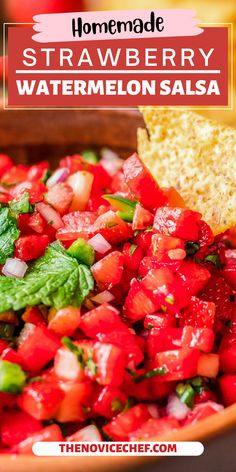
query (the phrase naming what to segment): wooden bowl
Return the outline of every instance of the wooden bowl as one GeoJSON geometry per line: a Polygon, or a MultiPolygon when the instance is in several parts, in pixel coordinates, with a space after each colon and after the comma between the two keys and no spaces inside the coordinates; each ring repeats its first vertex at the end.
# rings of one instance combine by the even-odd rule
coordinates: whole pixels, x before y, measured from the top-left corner
{"type": "MultiPolygon", "coordinates": [[[[68,154],[75,153],[85,149],[93,149],[98,150],[105,146],[111,148],[125,158],[136,149],[136,134],[138,126],[144,126],[142,118],[138,111],[125,110],[69,111],[10,111],[0,111],[0,153],[9,153],[16,162],[33,164],[41,159],[48,159],[55,167],[58,159],[68,154]]],[[[0,462],[0,471],[15,472],[44,472],[44,470],[62,472],[66,471],[75,472],[89,472],[115,470],[134,468],[143,462],[145,463],[156,460],[156,458],[128,457],[76,457],[40,458],[33,456],[18,456],[2,455],[0,462]]],[[[206,440],[222,433],[236,425],[236,404],[221,412],[209,417],[195,425],[186,427],[164,439],[178,441],[185,440],[206,440]]]]}

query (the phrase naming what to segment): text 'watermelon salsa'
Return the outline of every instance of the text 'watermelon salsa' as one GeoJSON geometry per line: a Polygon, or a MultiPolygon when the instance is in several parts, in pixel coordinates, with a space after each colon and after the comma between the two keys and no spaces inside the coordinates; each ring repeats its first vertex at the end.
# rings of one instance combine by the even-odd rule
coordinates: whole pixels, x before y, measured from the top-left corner
{"type": "Polygon", "coordinates": [[[101,160],[91,151],[61,159],[58,169],[51,172],[47,161],[32,166],[14,165],[8,156],[0,155],[0,356],[0,447],[2,453],[31,453],[35,441],[97,441],[104,440],[127,441],[150,440],[165,436],[183,426],[192,424],[236,402],[236,232],[235,227],[214,238],[211,228],[201,219],[201,214],[186,208],[183,200],[174,188],[160,188],[136,153],[124,162],[110,150],[103,150],[101,160]]]}

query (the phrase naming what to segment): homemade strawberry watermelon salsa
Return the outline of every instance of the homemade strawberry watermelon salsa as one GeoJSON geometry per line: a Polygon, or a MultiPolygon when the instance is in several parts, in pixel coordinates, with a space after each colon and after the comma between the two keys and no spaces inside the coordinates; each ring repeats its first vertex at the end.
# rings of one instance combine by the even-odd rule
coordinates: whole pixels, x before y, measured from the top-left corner
{"type": "Polygon", "coordinates": [[[105,440],[126,441],[151,440],[220,411],[236,401],[236,233],[233,228],[214,238],[211,228],[201,219],[201,214],[186,208],[183,200],[174,188],[161,188],[135,153],[124,162],[111,151],[105,149],[99,162],[93,151],[61,159],[57,171],[51,172],[46,161],[32,166],[14,165],[8,156],[0,155],[1,194],[0,225],[0,354],[1,453],[31,453],[35,441],[96,441],[105,440]]]}

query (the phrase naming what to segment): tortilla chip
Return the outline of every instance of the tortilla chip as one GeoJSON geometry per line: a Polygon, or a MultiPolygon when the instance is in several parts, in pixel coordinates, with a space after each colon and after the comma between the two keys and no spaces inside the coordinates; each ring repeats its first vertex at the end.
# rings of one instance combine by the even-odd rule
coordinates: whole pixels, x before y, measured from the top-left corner
{"type": "Polygon", "coordinates": [[[211,226],[215,234],[221,233],[230,227],[236,225],[236,130],[205,118],[197,114],[187,111],[141,107],[140,109],[143,114],[147,129],[138,129],[138,151],[140,156],[160,185],[164,187],[173,186],[179,191],[189,208],[198,211],[203,215],[203,219],[211,226]]]}

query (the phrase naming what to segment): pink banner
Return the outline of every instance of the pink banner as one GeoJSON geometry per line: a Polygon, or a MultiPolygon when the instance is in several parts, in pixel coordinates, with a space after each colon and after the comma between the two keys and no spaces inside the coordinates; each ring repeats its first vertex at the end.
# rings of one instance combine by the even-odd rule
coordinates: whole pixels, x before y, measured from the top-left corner
{"type": "Polygon", "coordinates": [[[32,28],[38,33],[33,36],[33,40],[43,43],[56,42],[104,40],[119,39],[125,39],[161,37],[195,36],[200,34],[203,30],[197,25],[201,22],[195,18],[195,10],[188,10],[172,9],[170,10],[158,10],[108,11],[48,14],[37,15],[33,18],[36,23],[32,28]]]}

